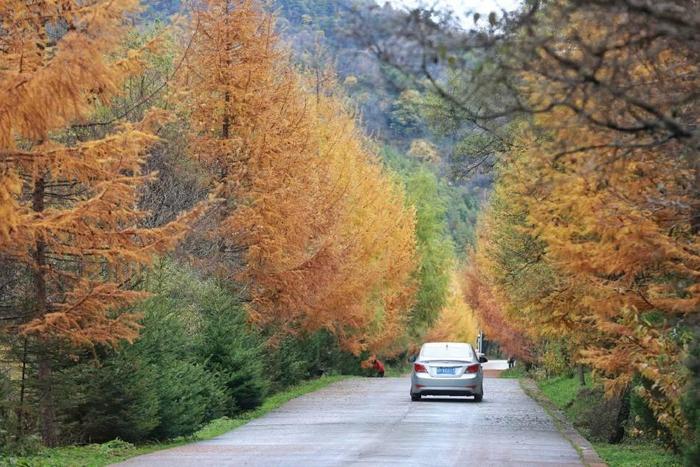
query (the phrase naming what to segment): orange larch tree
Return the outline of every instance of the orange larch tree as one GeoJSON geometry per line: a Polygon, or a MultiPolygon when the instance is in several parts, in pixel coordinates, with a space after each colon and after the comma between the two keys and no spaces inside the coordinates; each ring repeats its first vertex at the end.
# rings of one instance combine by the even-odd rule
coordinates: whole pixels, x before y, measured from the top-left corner
{"type": "MultiPolygon", "coordinates": [[[[679,403],[687,379],[683,362],[690,335],[688,326],[697,325],[700,311],[700,242],[698,235],[699,179],[697,90],[700,78],[697,56],[697,37],[683,33],[685,17],[668,18],[655,9],[641,10],[626,2],[595,2],[583,9],[575,2],[559,2],[548,13],[550,19],[564,26],[549,41],[534,48],[535,55],[523,75],[523,90],[534,106],[551,109],[533,120],[540,133],[525,155],[531,172],[524,177],[530,190],[525,199],[533,234],[546,243],[546,261],[582,293],[572,297],[570,309],[589,325],[579,327],[579,336],[598,336],[585,344],[583,359],[605,378],[608,395],[621,395],[630,389],[635,376],[645,382],[635,389],[678,444],[683,441],[686,430],[679,403]],[[668,29],[666,21],[674,21],[678,28],[668,29]]],[[[689,5],[679,5],[676,15],[689,5]]]]}
{"type": "MultiPolygon", "coordinates": [[[[623,157],[617,149],[603,149],[590,152],[584,160],[577,157],[560,159],[554,164],[543,161],[541,175],[547,181],[540,184],[538,201],[530,200],[531,221],[547,244],[547,257],[555,267],[586,292],[573,303],[579,314],[585,314],[601,338],[588,341],[583,352],[586,362],[606,378],[608,394],[621,394],[629,388],[634,376],[639,375],[654,386],[637,389],[661,422],[678,440],[683,438],[684,426],[679,404],[685,381],[684,360],[686,341],[683,322],[695,320],[700,308],[700,291],[697,285],[700,272],[700,245],[697,235],[693,235],[691,223],[693,171],[684,160],[657,148],[641,148],[636,150],[626,150],[623,157]]],[[[574,131],[579,141],[595,142],[606,136],[582,126],[574,131]]],[[[537,150],[550,155],[562,151],[556,141],[552,147],[545,143],[537,150]]],[[[573,136],[573,130],[561,129],[557,136],[565,141],[573,136]]]]}
{"type": "Polygon", "coordinates": [[[139,9],[135,0],[81,2],[46,0],[31,2],[9,0],[0,3],[1,33],[0,43],[0,257],[6,266],[15,270],[9,302],[3,304],[5,322],[18,324],[8,329],[20,332],[43,348],[39,360],[42,436],[47,446],[56,443],[50,379],[51,368],[49,350],[51,343],[60,340],[79,346],[99,344],[116,345],[120,340],[136,338],[138,314],[115,312],[143,296],[129,287],[134,274],[156,254],[173,245],[183,233],[187,217],[154,229],[138,228],[143,214],[136,206],[140,187],[148,177],[141,169],[147,147],[157,139],[151,131],[156,122],[155,113],[138,124],[116,123],[104,138],[82,142],[64,130],[69,124],[86,120],[97,104],[108,105],[126,77],[142,70],[141,49],[118,55],[126,29],[126,16],[139,9]]]}
{"type": "Polygon", "coordinates": [[[343,333],[355,352],[366,349],[374,353],[391,354],[399,350],[406,333],[409,315],[415,292],[412,275],[416,267],[415,212],[409,207],[401,185],[387,176],[373,153],[342,98],[327,89],[314,108],[314,150],[321,155],[318,168],[327,174],[323,185],[322,210],[338,210],[326,239],[336,271],[313,311],[313,316],[324,317],[335,328],[349,327],[343,333]],[[342,322],[354,323],[351,328],[342,322]]]}
{"type": "Polygon", "coordinates": [[[585,159],[577,155],[561,157],[562,146],[570,143],[598,145],[606,136],[576,120],[571,114],[564,113],[536,119],[545,137],[522,136],[517,147],[502,164],[499,180],[479,226],[476,256],[470,262],[479,272],[468,277],[469,298],[480,290],[489,289],[494,301],[468,299],[479,313],[488,312],[487,321],[498,323],[505,317],[511,328],[504,337],[497,324],[499,339],[525,332],[535,343],[554,338],[565,338],[573,360],[587,364],[604,379],[608,395],[620,397],[629,390],[636,376],[647,382],[635,389],[677,441],[686,432],[679,404],[686,376],[683,364],[688,337],[684,322],[693,322],[698,311],[698,238],[692,234],[691,217],[693,172],[686,161],[656,148],[645,147],[634,150],[603,148],[587,152],[585,159]],[[571,125],[557,128],[565,122],[571,125]]]}
{"type": "Polygon", "coordinates": [[[472,254],[469,265],[465,268],[464,283],[464,300],[474,312],[475,316],[487,338],[497,342],[502,349],[509,355],[527,361],[533,361],[533,340],[528,329],[523,327],[521,322],[508,314],[507,305],[502,302],[494,285],[489,282],[487,274],[482,270],[476,258],[472,254]]]}
{"type": "Polygon", "coordinates": [[[344,347],[358,353],[365,349],[389,349],[403,333],[405,313],[412,296],[410,273],[414,266],[413,211],[407,207],[399,186],[387,177],[371,153],[343,101],[328,84],[309,83],[292,68],[288,54],[279,44],[274,32],[274,20],[258,2],[249,0],[211,0],[196,7],[192,16],[192,51],[182,83],[192,121],[191,153],[209,167],[224,203],[216,209],[217,227],[212,244],[223,275],[245,284],[251,300],[251,317],[274,332],[312,332],[325,327],[340,337],[344,347]],[[230,258],[243,248],[242,265],[230,258]]]}
{"type": "Polygon", "coordinates": [[[486,214],[484,248],[478,253],[486,258],[486,278],[510,308],[519,328],[564,333],[576,349],[576,358],[591,366],[604,380],[608,396],[624,396],[633,386],[677,444],[682,444],[687,432],[679,404],[687,377],[683,361],[700,313],[698,214],[699,203],[698,98],[697,21],[688,2],[675,2],[671,14],[666,5],[640,6],[632,2],[563,0],[543,3],[541,11],[524,21],[529,32],[515,37],[509,69],[519,94],[518,107],[533,114],[529,131],[519,136],[501,164],[502,171],[495,193],[497,207],[486,214]]]}

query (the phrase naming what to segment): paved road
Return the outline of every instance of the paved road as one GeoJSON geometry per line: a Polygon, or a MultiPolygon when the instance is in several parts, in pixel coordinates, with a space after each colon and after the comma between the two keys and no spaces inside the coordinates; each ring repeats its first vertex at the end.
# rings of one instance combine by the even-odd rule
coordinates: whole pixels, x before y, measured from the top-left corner
{"type": "Polygon", "coordinates": [[[507,360],[490,360],[487,362],[482,364],[483,369],[486,370],[502,371],[508,369],[508,365],[507,360]]]}
{"type": "Polygon", "coordinates": [[[354,378],[337,383],[314,393],[293,400],[277,410],[238,429],[214,439],[134,458],[122,465],[143,466],[373,466],[391,465],[458,466],[548,465],[565,466],[582,465],[574,448],[559,434],[546,412],[523,392],[516,380],[504,379],[486,379],[484,383],[485,397],[481,403],[459,398],[426,398],[418,403],[409,401],[409,378],[360,379],[354,378]]]}
{"type": "Polygon", "coordinates": [[[500,373],[508,368],[507,360],[490,360],[482,365],[485,377],[500,377],[500,373]]]}

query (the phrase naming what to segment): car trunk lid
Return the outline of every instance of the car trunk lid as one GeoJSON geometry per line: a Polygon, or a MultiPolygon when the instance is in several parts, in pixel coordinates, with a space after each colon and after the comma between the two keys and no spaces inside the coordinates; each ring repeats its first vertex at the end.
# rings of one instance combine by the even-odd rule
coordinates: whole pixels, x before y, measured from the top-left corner
{"type": "Polygon", "coordinates": [[[431,360],[425,361],[430,376],[435,377],[450,377],[461,376],[465,372],[467,367],[474,364],[475,362],[464,360],[449,360],[441,359],[439,360],[431,360]]]}

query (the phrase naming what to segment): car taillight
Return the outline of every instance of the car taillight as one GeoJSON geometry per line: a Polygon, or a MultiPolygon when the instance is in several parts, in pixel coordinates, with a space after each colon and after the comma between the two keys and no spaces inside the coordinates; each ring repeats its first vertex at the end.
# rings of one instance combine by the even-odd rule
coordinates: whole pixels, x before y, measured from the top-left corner
{"type": "Polygon", "coordinates": [[[428,371],[424,364],[418,363],[414,363],[414,371],[417,373],[428,373],[428,371]]]}
{"type": "Polygon", "coordinates": [[[479,364],[474,364],[467,366],[466,373],[478,373],[480,366],[479,364]]]}

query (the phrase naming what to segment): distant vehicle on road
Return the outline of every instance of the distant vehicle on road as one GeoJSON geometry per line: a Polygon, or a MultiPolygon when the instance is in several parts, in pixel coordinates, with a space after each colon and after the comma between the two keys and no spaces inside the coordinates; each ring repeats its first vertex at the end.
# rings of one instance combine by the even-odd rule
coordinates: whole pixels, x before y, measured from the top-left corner
{"type": "Polygon", "coordinates": [[[467,343],[443,342],[424,343],[412,366],[410,395],[412,400],[417,401],[426,395],[465,396],[473,396],[475,401],[480,402],[483,398],[483,372],[480,364],[488,361],[485,356],[478,356],[471,345],[467,343]]]}

